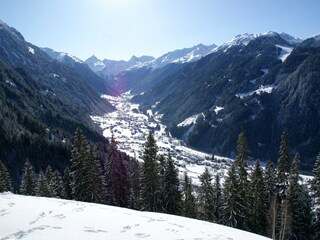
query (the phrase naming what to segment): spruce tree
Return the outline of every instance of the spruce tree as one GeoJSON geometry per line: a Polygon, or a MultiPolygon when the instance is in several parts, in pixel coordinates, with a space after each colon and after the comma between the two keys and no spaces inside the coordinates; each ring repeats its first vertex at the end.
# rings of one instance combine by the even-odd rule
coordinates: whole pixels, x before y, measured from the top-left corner
{"type": "Polygon", "coordinates": [[[11,181],[9,173],[7,169],[1,160],[0,161],[0,193],[3,192],[12,191],[12,188],[11,181]]]}
{"type": "Polygon", "coordinates": [[[64,187],[61,175],[60,174],[56,169],[52,174],[52,177],[49,182],[51,187],[52,193],[52,197],[57,198],[64,198],[65,194],[64,189],[64,187]]]}
{"type": "Polygon", "coordinates": [[[106,173],[107,189],[110,199],[107,200],[111,204],[122,207],[127,207],[129,203],[129,184],[128,173],[127,168],[121,155],[117,148],[117,144],[113,136],[112,137],[108,146],[108,156],[106,166],[106,173]]]}
{"type": "Polygon", "coordinates": [[[320,239],[320,153],[319,153],[316,159],[315,164],[313,170],[312,190],[313,194],[313,200],[315,208],[315,217],[314,221],[313,228],[315,232],[315,239],[320,239]]]}
{"type": "Polygon", "coordinates": [[[48,181],[44,172],[40,171],[38,183],[37,190],[37,195],[44,197],[52,197],[51,192],[50,190],[48,181]]]}
{"type": "Polygon", "coordinates": [[[268,210],[267,205],[267,195],[266,186],[263,177],[263,171],[260,165],[259,159],[257,161],[254,170],[252,171],[249,192],[250,206],[249,217],[250,221],[249,222],[250,230],[255,233],[262,235],[266,235],[266,230],[267,230],[266,226],[268,210]]]}
{"type": "Polygon", "coordinates": [[[163,180],[163,192],[162,190],[163,197],[163,201],[162,203],[164,210],[165,213],[173,214],[177,215],[181,213],[181,193],[179,189],[179,183],[178,172],[171,157],[171,155],[169,151],[167,162],[166,160],[164,175],[163,180]]]}
{"type": "Polygon", "coordinates": [[[197,217],[196,204],[196,200],[192,192],[192,183],[191,178],[188,177],[187,172],[184,173],[183,192],[183,202],[182,206],[183,210],[183,216],[191,218],[195,218],[197,217]]]}
{"type": "Polygon", "coordinates": [[[20,191],[20,193],[24,195],[35,196],[36,194],[37,185],[36,182],[36,178],[35,173],[31,164],[28,159],[27,159],[25,163],[24,170],[22,177],[20,191]]]}
{"type": "Polygon", "coordinates": [[[267,216],[267,233],[266,235],[271,238],[275,238],[275,231],[276,218],[277,212],[276,214],[277,208],[277,197],[276,178],[277,174],[273,164],[271,161],[267,161],[265,169],[264,180],[266,192],[266,208],[268,209],[267,216]]]}
{"type": "Polygon", "coordinates": [[[278,239],[282,240],[287,238],[288,234],[288,227],[289,223],[288,214],[288,201],[287,197],[289,185],[290,158],[290,152],[288,144],[288,137],[286,131],[282,131],[281,140],[279,152],[279,156],[277,170],[277,202],[276,235],[278,239]]]}
{"type": "Polygon", "coordinates": [[[303,188],[299,183],[299,174],[300,156],[297,152],[293,160],[290,174],[290,178],[288,194],[289,220],[290,221],[289,228],[289,232],[288,239],[299,239],[304,240],[311,239],[311,201],[308,193],[307,188],[303,188]]]}
{"type": "Polygon", "coordinates": [[[239,197],[237,200],[238,202],[238,210],[239,212],[237,224],[237,228],[244,230],[250,230],[248,225],[249,221],[248,217],[249,215],[249,202],[248,197],[249,187],[248,174],[245,167],[246,166],[246,162],[249,158],[249,151],[247,141],[243,128],[239,135],[237,145],[237,156],[235,162],[234,162],[236,169],[235,169],[238,176],[238,187],[237,189],[239,197]]]}
{"type": "Polygon", "coordinates": [[[206,167],[205,170],[199,177],[201,185],[199,186],[198,193],[199,214],[200,219],[212,222],[214,221],[214,193],[212,183],[212,176],[209,171],[208,167],[206,167]]]}
{"type": "Polygon", "coordinates": [[[223,208],[223,221],[225,225],[236,228],[238,224],[239,218],[244,216],[240,216],[239,206],[239,202],[238,181],[236,174],[236,167],[234,163],[233,163],[228,171],[227,177],[225,179],[223,194],[224,203],[223,208]]]}
{"type": "Polygon", "coordinates": [[[215,224],[216,223],[221,223],[223,219],[222,220],[223,214],[223,205],[222,192],[220,180],[220,176],[217,172],[215,179],[214,188],[214,193],[213,200],[214,210],[213,215],[215,224]]]}
{"type": "Polygon", "coordinates": [[[63,180],[65,196],[65,199],[67,199],[71,200],[72,199],[72,195],[71,180],[70,171],[68,167],[67,166],[64,170],[63,180]]]}
{"type": "Polygon", "coordinates": [[[102,171],[101,168],[99,160],[97,158],[96,150],[94,146],[90,144],[87,144],[86,148],[86,159],[84,165],[85,170],[86,174],[83,176],[84,180],[84,185],[85,189],[84,196],[84,201],[96,203],[100,203],[104,200],[102,171]]]}
{"type": "Polygon", "coordinates": [[[72,147],[71,156],[71,167],[72,185],[71,183],[72,189],[72,195],[74,200],[82,201],[84,198],[84,191],[86,190],[84,186],[84,177],[86,173],[85,171],[86,151],[86,141],[82,134],[82,132],[78,127],[75,134],[74,142],[72,147]]]}
{"type": "Polygon", "coordinates": [[[50,165],[48,165],[45,172],[45,179],[48,185],[48,197],[52,197],[54,195],[53,190],[52,182],[51,182],[53,178],[53,173],[52,169],[50,165]]]}
{"type": "Polygon", "coordinates": [[[131,159],[129,166],[129,170],[130,188],[130,194],[129,207],[133,209],[140,210],[141,208],[141,199],[140,195],[141,189],[140,182],[141,168],[138,160],[134,159],[131,159]]]}
{"type": "Polygon", "coordinates": [[[163,210],[161,200],[161,185],[159,171],[159,165],[157,161],[157,146],[152,132],[149,133],[147,140],[145,144],[143,158],[144,162],[142,171],[141,186],[142,208],[143,210],[148,211],[158,212],[163,210]]]}

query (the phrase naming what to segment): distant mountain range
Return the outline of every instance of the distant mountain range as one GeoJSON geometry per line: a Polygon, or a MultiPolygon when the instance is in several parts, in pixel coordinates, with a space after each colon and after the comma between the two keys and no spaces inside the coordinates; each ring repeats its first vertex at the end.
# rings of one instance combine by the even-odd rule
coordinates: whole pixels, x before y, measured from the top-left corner
{"type": "Polygon", "coordinates": [[[215,44],[208,46],[201,44],[190,48],[186,48],[173,51],[165,54],[156,59],[150,56],[146,56],[138,57],[134,56],[128,61],[123,60],[119,61],[105,59],[101,61],[94,56],[90,57],[85,61],[91,69],[99,75],[105,78],[111,77],[121,73],[126,70],[130,70],[142,68],[149,68],[156,69],[161,68],[169,64],[174,63],[182,63],[193,62],[198,60],[204,56],[210,53],[213,49],[217,47],[215,44]]]}

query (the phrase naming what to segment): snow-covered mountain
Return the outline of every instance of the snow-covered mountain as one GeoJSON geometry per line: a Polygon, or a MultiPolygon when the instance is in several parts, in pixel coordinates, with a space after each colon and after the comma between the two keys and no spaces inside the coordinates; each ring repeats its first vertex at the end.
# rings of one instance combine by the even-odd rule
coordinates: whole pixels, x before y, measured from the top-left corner
{"type": "Polygon", "coordinates": [[[150,56],[143,56],[139,57],[133,56],[128,61],[122,60],[111,60],[107,59],[101,60],[97,58],[97,57],[93,55],[85,61],[91,69],[91,70],[95,72],[100,76],[106,78],[117,75],[118,74],[125,70],[130,68],[134,66],[144,66],[145,63],[148,62],[152,61],[154,58],[150,56]]]}
{"type": "Polygon", "coordinates": [[[144,56],[138,57],[134,56],[128,61],[120,60],[118,61],[105,59],[102,61],[93,55],[85,61],[94,72],[101,76],[107,77],[114,76],[126,70],[133,70],[145,67],[146,68],[158,69],[172,63],[179,63],[181,64],[196,61],[205,56],[211,52],[217,47],[215,44],[209,45],[198,44],[198,45],[188,48],[180,49],[169,52],[155,59],[155,58],[148,56],[144,56]]]}
{"type": "Polygon", "coordinates": [[[268,238],[251,233],[220,225],[178,216],[156,213],[138,211],[105,205],[96,204],[40,197],[31,197],[4,193],[0,195],[0,239],[7,240],[15,239],[36,240],[42,239],[51,240],[63,239],[74,240],[92,240],[119,239],[130,240],[146,238],[155,240],[158,239],[186,239],[249,240],[267,240],[268,238]]]}
{"type": "Polygon", "coordinates": [[[65,58],[70,58],[74,60],[76,62],[81,63],[85,63],[82,60],[68,53],[63,52],[59,52],[52,50],[54,49],[48,48],[42,48],[42,50],[46,52],[50,57],[59,61],[59,62],[63,62],[67,59],[65,58]]]}
{"type": "MultiPolygon", "coordinates": [[[[196,61],[210,53],[211,51],[217,47],[215,44],[209,45],[197,44],[199,45],[194,46],[190,48],[179,49],[171,52],[169,52],[157,58],[152,61],[147,62],[142,66],[147,67],[151,67],[155,69],[164,67],[165,66],[171,63],[183,63],[192,62],[196,61]]],[[[133,68],[142,67],[137,65],[132,67],[133,68]]]]}

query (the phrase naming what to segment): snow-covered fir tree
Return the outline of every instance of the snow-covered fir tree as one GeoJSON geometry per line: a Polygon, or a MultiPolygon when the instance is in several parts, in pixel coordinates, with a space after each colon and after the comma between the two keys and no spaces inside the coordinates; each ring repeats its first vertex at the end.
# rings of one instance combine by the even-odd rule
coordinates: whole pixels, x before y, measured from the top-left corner
{"type": "Polygon", "coordinates": [[[190,176],[189,178],[187,172],[184,173],[183,192],[183,203],[182,201],[183,216],[191,218],[195,218],[197,217],[196,204],[196,200],[194,194],[193,196],[192,182],[190,176]]]}
{"type": "Polygon", "coordinates": [[[199,188],[198,189],[198,195],[199,217],[200,219],[212,222],[214,221],[214,192],[212,182],[213,177],[212,176],[209,171],[208,167],[206,167],[203,173],[199,176],[200,184],[199,188]]]}
{"type": "Polygon", "coordinates": [[[36,190],[37,186],[36,181],[36,176],[33,168],[31,164],[28,159],[27,159],[25,163],[24,170],[21,181],[20,193],[24,195],[36,196],[36,190]]]}
{"type": "Polygon", "coordinates": [[[141,186],[142,208],[143,210],[148,211],[158,212],[163,210],[161,200],[161,185],[159,171],[159,164],[157,160],[157,146],[152,132],[150,131],[145,144],[144,149],[144,153],[143,157],[144,163],[142,169],[141,186]]]}
{"type": "Polygon", "coordinates": [[[8,171],[3,162],[0,159],[0,192],[3,192],[12,191],[12,188],[10,176],[8,171]]]}
{"type": "Polygon", "coordinates": [[[181,213],[181,193],[179,189],[179,184],[178,172],[171,157],[170,151],[165,165],[165,169],[163,178],[162,201],[163,208],[165,213],[173,214],[177,215],[181,213]]]}
{"type": "Polygon", "coordinates": [[[217,173],[215,177],[215,179],[213,188],[214,193],[213,197],[214,213],[213,211],[214,222],[218,223],[222,223],[223,219],[223,213],[222,215],[223,209],[223,198],[221,185],[220,180],[220,175],[217,173]]]}

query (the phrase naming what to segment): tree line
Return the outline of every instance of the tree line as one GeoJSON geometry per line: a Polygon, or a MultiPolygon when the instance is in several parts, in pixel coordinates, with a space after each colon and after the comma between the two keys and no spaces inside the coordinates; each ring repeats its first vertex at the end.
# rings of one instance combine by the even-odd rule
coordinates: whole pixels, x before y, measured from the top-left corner
{"type": "MultiPolygon", "coordinates": [[[[158,154],[158,148],[152,132],[148,135],[144,148],[143,164],[133,158],[129,158],[118,150],[116,142],[113,135],[106,147],[106,155],[102,158],[98,157],[96,147],[85,138],[80,129],[77,129],[72,147],[70,168],[66,167],[62,174],[48,166],[45,171],[40,171],[37,175],[30,162],[26,161],[19,191],[20,194],[35,196],[52,197],[112,205],[146,211],[159,212],[199,219],[225,225],[281,240],[288,239],[319,239],[320,235],[320,153],[317,158],[313,172],[314,176],[311,185],[303,183],[299,174],[300,156],[298,152],[291,160],[287,132],[282,133],[277,167],[269,160],[263,169],[258,159],[253,166],[249,165],[250,154],[244,130],[239,135],[237,145],[237,157],[232,163],[222,184],[222,176],[218,174],[213,175],[207,166],[204,171],[199,177],[200,185],[196,187],[186,172],[181,180],[179,174],[169,151],[167,157],[158,154]]],[[[0,192],[12,191],[10,175],[4,164],[0,160],[0,192]]]]}

